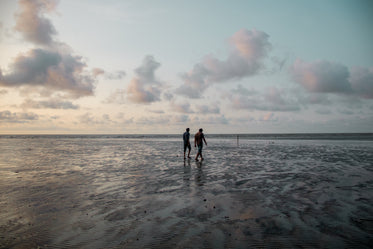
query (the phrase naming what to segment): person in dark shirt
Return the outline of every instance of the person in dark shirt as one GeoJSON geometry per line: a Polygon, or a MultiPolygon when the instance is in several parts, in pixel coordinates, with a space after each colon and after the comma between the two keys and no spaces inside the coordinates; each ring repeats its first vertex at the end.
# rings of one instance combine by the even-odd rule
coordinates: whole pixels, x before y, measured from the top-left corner
{"type": "Polygon", "coordinates": [[[189,130],[191,129],[187,128],[186,127],[186,131],[183,135],[184,149],[184,159],[186,159],[186,150],[188,147],[188,158],[190,158],[191,147],[190,142],[190,135],[189,130]]]}
{"type": "Polygon", "coordinates": [[[198,145],[198,151],[195,160],[198,161],[198,157],[200,156],[201,157],[201,161],[204,160],[203,155],[202,157],[203,141],[207,147],[207,143],[206,141],[203,133],[203,129],[202,128],[198,130],[200,131],[196,133],[194,139],[194,146],[197,147],[198,145]]]}

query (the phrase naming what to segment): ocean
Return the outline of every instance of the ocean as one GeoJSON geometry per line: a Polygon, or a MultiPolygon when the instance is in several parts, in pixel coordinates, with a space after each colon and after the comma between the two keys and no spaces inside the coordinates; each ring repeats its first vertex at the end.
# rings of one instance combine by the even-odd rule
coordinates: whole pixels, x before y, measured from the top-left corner
{"type": "Polygon", "coordinates": [[[370,248],[373,244],[373,134],[233,134],[227,135],[205,134],[208,145],[203,148],[204,161],[195,162],[196,149],[192,147],[191,158],[184,161],[182,135],[0,135],[0,248],[333,248],[370,248]]]}

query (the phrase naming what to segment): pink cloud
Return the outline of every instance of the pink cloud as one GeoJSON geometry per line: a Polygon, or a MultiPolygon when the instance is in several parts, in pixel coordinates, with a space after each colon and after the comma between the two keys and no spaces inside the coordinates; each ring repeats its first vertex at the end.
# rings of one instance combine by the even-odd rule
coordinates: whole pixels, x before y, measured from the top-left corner
{"type": "Polygon", "coordinates": [[[230,40],[235,49],[234,53],[238,53],[242,57],[246,58],[249,61],[255,61],[259,60],[267,55],[268,49],[272,46],[268,41],[269,35],[261,31],[255,30],[251,30],[241,29],[232,36],[230,40]]]}
{"type": "Polygon", "coordinates": [[[23,54],[18,55],[9,66],[10,71],[5,73],[0,70],[0,86],[9,87],[37,87],[37,89],[50,90],[67,93],[64,97],[77,98],[84,96],[93,95],[97,76],[103,73],[99,68],[92,71],[88,72],[86,64],[81,56],[74,55],[67,45],[61,42],[55,42],[54,37],[57,33],[52,23],[45,15],[55,10],[58,0],[19,0],[20,11],[15,15],[16,21],[15,30],[19,32],[26,41],[38,46],[38,48],[34,48],[23,54]]]}
{"type": "Polygon", "coordinates": [[[351,86],[348,80],[349,76],[349,72],[347,67],[343,65],[326,61],[317,61],[312,63],[308,63],[298,59],[293,65],[290,69],[290,72],[294,81],[298,83],[311,92],[326,93],[348,93],[352,91],[351,86]]]}
{"type": "Polygon", "coordinates": [[[298,59],[290,69],[290,73],[294,81],[302,86],[310,92],[317,93],[324,93],[347,94],[353,95],[354,94],[361,97],[370,99],[373,98],[373,68],[355,67],[350,69],[341,64],[325,61],[318,61],[309,63],[298,59]]]}
{"type": "Polygon", "coordinates": [[[155,102],[160,100],[161,90],[161,83],[156,79],[155,75],[155,71],[160,65],[160,63],[156,61],[153,56],[146,56],[143,61],[143,64],[138,68],[134,71],[137,73],[137,76],[133,78],[127,88],[127,96],[130,101],[137,103],[148,103],[155,102]]]}
{"type": "Polygon", "coordinates": [[[230,39],[230,42],[232,49],[228,57],[224,60],[220,60],[211,55],[207,56],[199,63],[195,64],[192,70],[182,75],[184,83],[176,92],[176,93],[187,96],[191,98],[197,98],[201,97],[202,92],[212,84],[220,82],[224,82],[235,79],[238,79],[254,75],[262,68],[262,60],[266,57],[271,45],[268,41],[269,37],[265,32],[254,30],[251,31],[244,29],[237,31],[230,39]]]}
{"type": "Polygon", "coordinates": [[[16,15],[16,23],[15,30],[19,31],[26,40],[39,45],[51,45],[53,42],[53,35],[58,34],[50,20],[44,17],[43,15],[54,10],[58,2],[54,0],[19,0],[19,4],[22,10],[16,15]]]}

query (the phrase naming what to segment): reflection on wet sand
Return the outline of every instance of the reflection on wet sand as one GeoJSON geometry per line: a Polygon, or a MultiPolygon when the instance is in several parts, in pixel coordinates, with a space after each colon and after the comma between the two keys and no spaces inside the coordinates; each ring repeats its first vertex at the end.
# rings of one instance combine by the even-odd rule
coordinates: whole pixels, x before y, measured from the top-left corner
{"type": "Polygon", "coordinates": [[[372,221],[373,214],[371,190],[373,186],[371,143],[335,141],[260,141],[240,139],[240,147],[236,146],[235,141],[211,139],[205,153],[205,161],[199,162],[164,156],[178,148],[179,141],[169,140],[157,140],[97,138],[61,138],[57,139],[43,138],[1,139],[0,168],[2,177],[0,183],[0,248],[153,248],[188,247],[201,248],[310,247],[315,248],[334,247],[369,248],[373,240],[372,221]]]}
{"type": "Polygon", "coordinates": [[[196,166],[197,170],[195,177],[195,181],[197,186],[203,186],[206,179],[206,178],[203,172],[202,166],[202,162],[196,162],[196,166]]]}

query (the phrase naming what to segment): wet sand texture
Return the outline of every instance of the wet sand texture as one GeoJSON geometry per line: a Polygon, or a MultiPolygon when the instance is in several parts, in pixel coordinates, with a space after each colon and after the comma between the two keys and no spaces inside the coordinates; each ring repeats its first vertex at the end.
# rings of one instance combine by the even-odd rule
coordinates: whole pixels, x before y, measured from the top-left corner
{"type": "MultiPolygon", "coordinates": [[[[197,163],[193,160],[183,160],[181,140],[171,139],[67,138],[23,137],[23,138],[1,138],[0,167],[1,178],[0,183],[0,248],[324,248],[370,248],[373,244],[373,143],[354,141],[284,140],[250,140],[240,139],[238,148],[236,139],[208,139],[209,145],[204,149],[205,161],[197,163]]],[[[196,153],[193,147],[192,156],[196,153]]]]}

